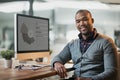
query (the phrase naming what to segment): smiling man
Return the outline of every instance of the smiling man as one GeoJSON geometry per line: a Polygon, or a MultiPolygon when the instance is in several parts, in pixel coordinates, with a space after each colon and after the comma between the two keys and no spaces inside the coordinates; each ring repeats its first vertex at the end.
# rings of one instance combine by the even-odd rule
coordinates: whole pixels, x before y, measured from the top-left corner
{"type": "Polygon", "coordinates": [[[72,77],[66,80],[116,80],[117,66],[116,56],[117,52],[116,47],[112,39],[107,36],[101,34],[97,32],[93,25],[94,21],[94,20],[91,13],[87,10],[78,10],[76,13],[75,18],[76,26],[80,33],[78,35],[79,38],[75,39],[68,43],[60,53],[56,56],[55,57],[52,61],[53,68],[57,71],[58,75],[63,78],[67,77],[66,68],[65,70],[64,64],[70,60],[72,59],[73,63],[74,73],[72,77]]]}

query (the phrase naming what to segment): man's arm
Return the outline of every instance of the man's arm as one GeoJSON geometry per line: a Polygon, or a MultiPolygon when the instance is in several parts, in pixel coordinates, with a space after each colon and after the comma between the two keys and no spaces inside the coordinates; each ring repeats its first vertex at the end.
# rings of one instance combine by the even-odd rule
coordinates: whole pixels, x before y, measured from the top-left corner
{"type": "Polygon", "coordinates": [[[56,56],[54,58],[52,61],[52,65],[55,70],[57,71],[58,75],[62,78],[67,77],[66,68],[65,70],[64,64],[70,60],[71,58],[70,50],[69,45],[68,43],[61,52],[56,56]]]}
{"type": "Polygon", "coordinates": [[[111,39],[109,41],[105,41],[104,44],[103,48],[104,52],[103,54],[104,56],[103,55],[104,59],[103,57],[104,61],[103,59],[104,63],[104,72],[101,73],[97,75],[92,77],[93,79],[94,80],[115,80],[115,78],[117,71],[117,55],[116,57],[117,53],[117,50],[115,45],[111,39]]]}
{"type": "MultiPolygon", "coordinates": [[[[67,77],[67,74],[66,69],[63,64],[59,62],[55,62],[54,64],[54,68],[57,72],[60,77],[63,78],[67,77]]],[[[75,80],[92,80],[92,78],[86,78],[80,77],[76,77],[75,80]]]]}

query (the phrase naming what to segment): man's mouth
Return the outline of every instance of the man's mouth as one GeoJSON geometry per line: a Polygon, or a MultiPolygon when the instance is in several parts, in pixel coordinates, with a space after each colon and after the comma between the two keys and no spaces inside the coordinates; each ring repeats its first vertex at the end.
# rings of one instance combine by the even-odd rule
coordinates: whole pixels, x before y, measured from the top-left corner
{"type": "Polygon", "coordinates": [[[83,31],[86,30],[86,26],[82,26],[79,28],[83,31]]]}

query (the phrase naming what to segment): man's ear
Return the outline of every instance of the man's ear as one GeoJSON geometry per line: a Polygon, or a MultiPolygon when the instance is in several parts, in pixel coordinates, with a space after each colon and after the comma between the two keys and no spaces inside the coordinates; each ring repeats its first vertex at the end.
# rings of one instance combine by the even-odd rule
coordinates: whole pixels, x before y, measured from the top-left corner
{"type": "Polygon", "coordinates": [[[92,17],[92,23],[94,23],[94,19],[92,17]]]}

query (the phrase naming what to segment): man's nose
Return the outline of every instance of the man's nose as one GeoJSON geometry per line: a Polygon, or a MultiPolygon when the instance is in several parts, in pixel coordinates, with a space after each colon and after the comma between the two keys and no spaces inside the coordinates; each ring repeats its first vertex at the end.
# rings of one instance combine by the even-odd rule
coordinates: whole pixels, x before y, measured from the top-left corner
{"type": "Polygon", "coordinates": [[[84,21],[80,21],[79,23],[80,25],[84,25],[85,24],[84,21]]]}

